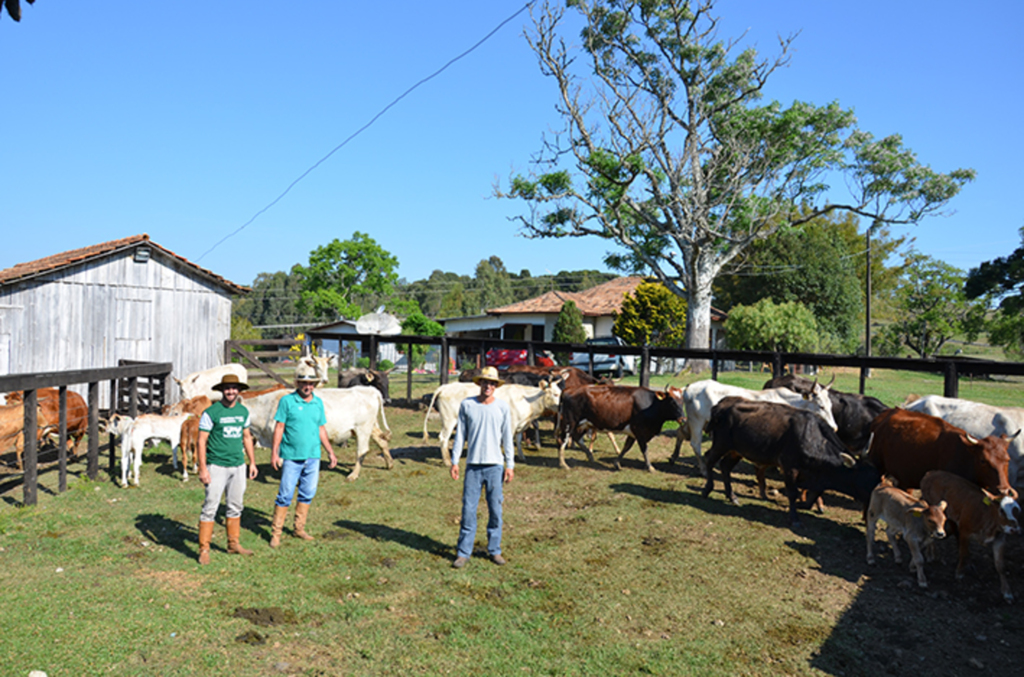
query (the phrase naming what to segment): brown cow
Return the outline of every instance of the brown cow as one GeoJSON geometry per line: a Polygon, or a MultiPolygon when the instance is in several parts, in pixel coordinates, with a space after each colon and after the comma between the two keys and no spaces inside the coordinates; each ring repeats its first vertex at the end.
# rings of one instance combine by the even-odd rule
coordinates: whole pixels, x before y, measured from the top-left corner
{"type": "MultiPolygon", "coordinates": [[[[77,458],[79,444],[88,432],[88,407],[83,397],[74,391],[66,390],[66,405],[68,449],[77,458]]],[[[36,390],[39,409],[38,427],[58,430],[60,422],[59,411],[59,388],[41,388],[36,390]]],[[[16,391],[7,394],[7,404],[21,403],[23,399],[23,391],[16,391]]]]}
{"type": "Polygon", "coordinates": [[[1012,604],[1013,596],[1004,571],[1004,555],[1006,534],[1020,533],[1019,518],[1021,510],[1016,501],[1007,496],[999,497],[952,473],[941,471],[930,471],[923,477],[921,484],[922,498],[930,503],[947,502],[945,512],[948,519],[957,525],[959,553],[956,580],[962,580],[971,540],[976,540],[986,544],[992,543],[994,564],[1000,579],[1001,591],[1005,601],[1012,604]]]}
{"type": "MultiPolygon", "coordinates": [[[[566,446],[571,442],[578,443],[582,433],[589,429],[601,431],[623,431],[630,436],[616,459],[616,468],[620,468],[620,462],[636,440],[642,452],[647,470],[653,473],[654,469],[650,461],[647,446],[649,441],[660,432],[665,421],[682,419],[682,390],[668,385],[665,391],[654,391],[643,387],[623,386],[592,385],[563,392],[559,409],[558,437],[561,441],[559,447],[559,466],[568,469],[564,455],[566,446]]],[[[585,450],[590,461],[594,460],[591,450],[585,450]]]]}
{"type": "Polygon", "coordinates": [[[4,406],[0,406],[0,450],[7,451],[10,447],[9,445],[13,444],[15,451],[18,469],[23,471],[23,462],[22,458],[24,446],[24,406],[19,403],[4,406]]]}
{"type": "Polygon", "coordinates": [[[947,505],[944,500],[932,505],[902,490],[884,483],[873,490],[867,513],[866,529],[867,563],[872,566],[875,562],[873,551],[877,519],[883,519],[896,564],[902,563],[898,541],[901,537],[907,544],[911,555],[910,571],[916,571],[919,588],[927,588],[928,584],[924,572],[923,548],[927,547],[933,540],[945,538],[946,515],[943,511],[947,505]]]}
{"type": "Polygon", "coordinates": [[[1018,496],[1008,481],[1009,456],[1007,450],[1009,438],[1002,436],[989,436],[979,440],[939,418],[922,413],[900,409],[890,409],[879,415],[871,425],[872,442],[867,457],[882,474],[892,476],[898,486],[905,489],[918,488],[924,475],[931,470],[947,470],[1000,495],[1018,496]]]}

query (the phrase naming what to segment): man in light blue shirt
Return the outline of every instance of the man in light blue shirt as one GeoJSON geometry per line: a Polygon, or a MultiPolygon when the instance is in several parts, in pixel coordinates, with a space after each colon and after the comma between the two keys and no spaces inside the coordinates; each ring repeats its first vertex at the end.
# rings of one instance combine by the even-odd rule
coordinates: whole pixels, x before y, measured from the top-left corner
{"type": "Polygon", "coordinates": [[[485,492],[489,516],[487,527],[488,542],[487,551],[494,564],[505,565],[506,559],[501,555],[503,484],[514,479],[514,450],[510,409],[505,401],[496,399],[494,393],[504,382],[494,367],[485,367],[480,375],[473,379],[480,388],[480,395],[465,399],[460,406],[457,431],[455,436],[450,473],[453,480],[459,479],[459,464],[464,442],[468,443],[466,472],[464,482],[460,531],[453,568],[462,568],[467,564],[472,554],[477,527],[477,509],[481,493],[485,492]]]}

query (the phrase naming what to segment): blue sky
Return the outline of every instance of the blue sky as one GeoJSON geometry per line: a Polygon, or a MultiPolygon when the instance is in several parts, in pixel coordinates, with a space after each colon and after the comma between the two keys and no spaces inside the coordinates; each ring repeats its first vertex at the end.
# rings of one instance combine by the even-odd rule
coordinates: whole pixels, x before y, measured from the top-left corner
{"type": "MultiPolygon", "coordinates": [[[[509,218],[523,207],[491,196],[493,184],[527,168],[544,132],[558,127],[553,83],[542,76],[521,34],[529,16],[523,12],[470,54],[404,98],[239,233],[205,253],[278,197],[291,183],[411,86],[466,50],[522,7],[524,2],[479,1],[364,3],[318,0],[296,3],[218,1],[200,6],[115,0],[97,4],[42,0],[22,6],[22,22],[0,19],[5,124],[0,153],[0,228],[5,235],[0,268],[91,244],[145,232],[158,243],[239,284],[250,284],[258,273],[290,269],[319,245],[361,230],[399,258],[399,274],[412,282],[438,269],[471,275],[478,261],[498,254],[511,272],[529,269],[534,275],[576,269],[604,269],[601,258],[611,245],[599,240],[541,241],[524,239],[509,218]]],[[[879,137],[899,132],[921,161],[940,171],[972,166],[979,174],[949,206],[955,213],[896,230],[913,235],[919,250],[966,270],[1018,247],[1024,211],[1018,202],[1024,144],[1021,126],[1024,4],[1013,2],[964,3],[722,0],[721,37],[739,37],[774,55],[777,35],[799,32],[790,66],[772,77],[767,98],[841,104],[856,111],[861,127],[879,137]]]]}

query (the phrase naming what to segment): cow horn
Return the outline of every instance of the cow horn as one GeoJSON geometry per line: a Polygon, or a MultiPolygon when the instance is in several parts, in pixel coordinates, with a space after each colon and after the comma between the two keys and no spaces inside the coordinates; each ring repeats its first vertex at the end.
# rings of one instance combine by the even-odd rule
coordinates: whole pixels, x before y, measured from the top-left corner
{"type": "Polygon", "coordinates": [[[972,444],[978,444],[979,440],[968,433],[965,433],[965,436],[968,441],[972,444]]]}
{"type": "Polygon", "coordinates": [[[836,378],[836,374],[837,373],[833,372],[832,377],[828,385],[824,386],[824,390],[829,390],[832,386],[833,385],[836,378]]]}
{"type": "Polygon", "coordinates": [[[840,457],[842,461],[844,466],[848,468],[852,468],[856,464],[856,460],[850,455],[844,452],[840,452],[840,457]]]}
{"type": "Polygon", "coordinates": [[[867,443],[861,453],[861,457],[866,457],[870,451],[871,445],[873,441],[874,434],[873,432],[869,434],[869,439],[867,443]]]}
{"type": "Polygon", "coordinates": [[[1008,438],[1008,439],[1012,441],[1018,437],[1024,429],[1017,429],[1019,430],[1008,438]]]}

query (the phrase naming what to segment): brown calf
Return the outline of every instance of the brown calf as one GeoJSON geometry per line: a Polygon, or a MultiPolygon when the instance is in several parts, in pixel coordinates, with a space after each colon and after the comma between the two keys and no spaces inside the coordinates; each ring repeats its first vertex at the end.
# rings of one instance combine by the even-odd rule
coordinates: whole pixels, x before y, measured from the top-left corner
{"type": "Polygon", "coordinates": [[[1005,574],[1004,554],[1006,534],[1020,533],[1019,521],[1020,507],[1010,496],[999,497],[952,473],[941,471],[931,471],[926,474],[921,483],[922,498],[932,504],[942,501],[948,503],[945,509],[946,517],[957,525],[959,553],[956,577],[959,581],[963,577],[971,540],[980,541],[984,544],[992,543],[994,564],[999,577],[1003,599],[1012,604],[1013,596],[1005,574]]]}

